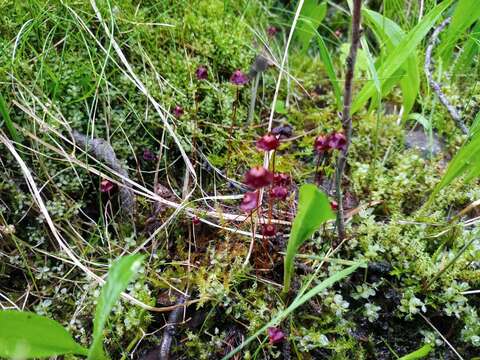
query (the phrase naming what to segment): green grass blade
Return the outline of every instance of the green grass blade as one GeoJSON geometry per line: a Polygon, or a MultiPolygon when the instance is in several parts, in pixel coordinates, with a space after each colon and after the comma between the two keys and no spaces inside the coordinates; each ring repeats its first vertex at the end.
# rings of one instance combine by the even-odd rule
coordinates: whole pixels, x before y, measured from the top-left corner
{"type": "Polygon", "coordinates": [[[455,45],[459,39],[461,37],[465,34],[467,29],[480,17],[480,8],[478,0],[459,0],[454,11],[451,22],[447,30],[446,36],[442,40],[442,44],[439,50],[442,55],[442,58],[446,65],[450,64],[453,57],[453,52],[455,45]]]}
{"type": "Polygon", "coordinates": [[[455,179],[462,175],[466,176],[465,182],[471,181],[480,174],[480,132],[475,132],[471,140],[460,149],[450,162],[445,173],[439,183],[435,187],[426,205],[432,204],[431,203],[440,190],[449,185],[455,179]]]}
{"type": "Polygon", "coordinates": [[[480,110],[476,115],[475,119],[473,121],[471,127],[470,125],[469,134],[470,138],[474,138],[480,129],[480,110]]]}
{"type": "MultiPolygon", "coordinates": [[[[391,82],[387,81],[382,87],[383,95],[387,95],[399,80],[403,96],[403,107],[404,105],[403,119],[406,119],[414,105],[420,89],[420,77],[417,58],[414,51],[407,59],[405,64],[401,67],[403,74],[398,78],[394,75],[391,82]]],[[[380,43],[385,43],[387,53],[391,53],[394,49],[405,37],[405,33],[398,24],[384,16],[374,11],[363,9],[362,12],[366,23],[372,30],[380,43]]],[[[371,102],[375,104],[378,102],[371,102]]]]}
{"type": "Polygon", "coordinates": [[[400,86],[403,96],[403,113],[402,118],[406,119],[415,104],[420,88],[420,75],[417,62],[415,56],[413,59],[409,59],[405,65],[406,71],[406,76],[402,77],[400,81],[400,86]]]}
{"type": "Polygon", "coordinates": [[[55,321],[46,317],[41,316],[34,313],[10,310],[0,311],[0,356],[4,358],[14,359],[33,358],[43,358],[53,356],[68,354],[87,355],[88,351],[80,345],[76,343],[68,332],[64,329],[62,325],[55,321]]]}
{"type": "Polygon", "coordinates": [[[303,52],[307,51],[310,43],[316,33],[319,26],[323,19],[325,18],[327,10],[327,3],[325,2],[320,3],[316,0],[306,0],[303,5],[297,25],[295,29],[295,36],[298,41],[299,42],[303,52]]]}
{"type": "Polygon", "coordinates": [[[318,43],[320,57],[325,67],[327,74],[332,85],[335,98],[337,105],[339,111],[342,107],[342,95],[340,87],[331,56],[322,37],[318,35],[317,40],[317,45],[318,43]]]}
{"type": "MultiPolygon", "coordinates": [[[[452,0],[448,0],[439,4],[426,15],[398,44],[388,55],[377,71],[382,82],[382,83],[395,74],[395,72],[403,66],[405,62],[425,37],[429,31],[434,25],[445,9],[451,4],[452,0]]],[[[369,82],[361,89],[352,105],[352,114],[360,110],[375,93],[375,85],[371,82],[369,82]]]]}
{"type": "Polygon", "coordinates": [[[467,71],[472,65],[476,64],[475,57],[478,54],[480,46],[480,22],[478,20],[464,45],[460,55],[455,64],[453,74],[455,76],[467,71]]]}
{"type": "Polygon", "coordinates": [[[431,130],[431,122],[421,114],[419,113],[410,113],[408,117],[409,120],[413,120],[420,124],[426,131],[430,132],[431,130]]]}
{"type": "Polygon", "coordinates": [[[284,266],[284,285],[283,292],[289,291],[291,278],[294,270],[294,258],[299,248],[307,238],[311,236],[315,230],[319,228],[321,224],[330,219],[333,219],[335,216],[331,209],[329,201],[326,195],[322,192],[313,184],[305,184],[300,188],[299,195],[299,199],[298,212],[293,223],[287,248],[284,266]]]}
{"type": "Polygon", "coordinates": [[[367,60],[367,66],[371,77],[375,86],[376,92],[377,90],[377,95],[381,95],[382,90],[381,89],[381,84],[375,66],[372,54],[371,53],[367,42],[365,38],[363,36],[360,41],[363,50],[367,60]]]}
{"type": "Polygon", "coordinates": [[[277,325],[299,307],[325,289],[331,286],[336,282],[338,282],[352,273],[360,267],[365,265],[362,261],[355,264],[331,276],[320,283],[303,295],[298,297],[284,310],[279,313],[269,322],[248,338],[239,346],[226,355],[223,360],[229,359],[244,348],[259,336],[265,333],[268,328],[277,325]]]}
{"type": "Polygon", "coordinates": [[[420,359],[425,357],[431,352],[433,348],[430,344],[427,344],[417,350],[399,358],[398,360],[413,360],[420,359]]]}
{"type": "Polygon", "coordinates": [[[118,300],[122,292],[127,286],[133,277],[137,272],[143,260],[143,256],[139,255],[131,255],[122,258],[112,265],[109,271],[107,281],[103,287],[97,303],[95,314],[94,322],[93,341],[88,354],[88,360],[101,360],[107,358],[103,349],[103,333],[107,319],[113,307],[118,300]]]}
{"type": "MultiPolygon", "coordinates": [[[[5,125],[10,135],[15,142],[21,142],[21,139],[11,119],[9,114],[9,110],[6,102],[2,94],[0,92],[0,114],[3,119],[5,123],[5,125]]],[[[0,128],[2,124],[0,122],[0,128]]]]}

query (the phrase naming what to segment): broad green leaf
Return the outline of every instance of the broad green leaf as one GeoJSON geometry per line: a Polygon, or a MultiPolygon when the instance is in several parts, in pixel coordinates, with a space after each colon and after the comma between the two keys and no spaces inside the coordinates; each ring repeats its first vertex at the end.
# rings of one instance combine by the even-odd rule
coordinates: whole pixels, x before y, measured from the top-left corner
{"type": "Polygon", "coordinates": [[[240,351],[253,341],[266,332],[269,327],[276,326],[280,323],[299,307],[327,288],[351,274],[360,267],[364,267],[365,263],[359,262],[331,276],[320,283],[304,294],[298,297],[284,310],[278,313],[274,318],[248,338],[240,345],[225,356],[222,360],[227,360],[229,359],[240,351]]]}
{"type": "Polygon", "coordinates": [[[456,6],[450,23],[447,30],[446,35],[442,40],[442,44],[439,51],[441,52],[443,60],[448,64],[450,63],[453,57],[452,53],[456,43],[466,32],[466,31],[480,16],[480,8],[478,0],[459,0],[456,6]]]}
{"type": "Polygon", "coordinates": [[[26,358],[42,358],[59,355],[70,354],[87,355],[88,351],[80,345],[76,343],[68,332],[57,322],[51,319],[30,312],[26,312],[10,310],[0,311],[0,357],[12,359],[13,358],[21,359],[26,358]]]}
{"type": "Polygon", "coordinates": [[[337,105],[338,110],[340,110],[342,106],[342,96],[341,91],[330,54],[328,50],[322,37],[318,35],[317,40],[319,49],[320,57],[325,67],[327,74],[332,85],[337,105]]]}
{"type": "MultiPolygon", "coordinates": [[[[393,49],[384,60],[377,71],[382,83],[391,77],[401,68],[412,53],[425,37],[429,31],[434,25],[443,12],[452,2],[452,0],[445,0],[434,8],[406,35],[403,38],[393,49]]],[[[360,110],[375,93],[375,86],[372,82],[368,82],[357,95],[352,105],[352,114],[360,110]]]]}
{"type": "Polygon", "coordinates": [[[399,358],[398,360],[412,360],[421,359],[427,356],[431,351],[433,349],[431,345],[427,344],[417,350],[399,358]]]}
{"type": "Polygon", "coordinates": [[[293,223],[287,248],[284,266],[284,292],[289,291],[291,277],[294,269],[294,258],[299,248],[304,242],[308,238],[326,221],[335,217],[331,209],[329,201],[326,195],[322,192],[313,184],[305,184],[300,188],[299,197],[298,211],[293,223]]]}
{"type": "Polygon", "coordinates": [[[108,273],[108,277],[99,297],[97,303],[94,320],[93,341],[88,354],[88,360],[101,360],[107,358],[103,349],[103,333],[107,319],[114,305],[118,301],[122,291],[124,291],[127,286],[137,272],[143,260],[143,256],[139,255],[130,255],[122,258],[113,264],[108,273]]]}
{"type": "Polygon", "coordinates": [[[317,32],[318,27],[324,18],[326,14],[327,10],[327,2],[320,3],[316,0],[305,0],[303,5],[297,25],[295,29],[295,35],[300,44],[303,51],[306,52],[311,41],[314,36],[317,32]]]}

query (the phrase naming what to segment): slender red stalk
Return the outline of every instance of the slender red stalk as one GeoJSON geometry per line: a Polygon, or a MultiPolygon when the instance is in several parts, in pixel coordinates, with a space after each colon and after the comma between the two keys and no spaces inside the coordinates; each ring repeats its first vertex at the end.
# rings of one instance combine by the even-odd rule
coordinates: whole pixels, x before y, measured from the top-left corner
{"type": "MultiPolygon", "coordinates": [[[[271,223],[273,208],[273,200],[269,193],[269,207],[268,220],[268,224],[272,224],[271,223]]],[[[272,163],[272,173],[274,177],[275,175],[275,166],[276,154],[276,150],[274,150],[272,156],[271,165],[272,163]]],[[[269,190],[271,191],[274,185],[273,181],[272,183],[269,190]]]]}

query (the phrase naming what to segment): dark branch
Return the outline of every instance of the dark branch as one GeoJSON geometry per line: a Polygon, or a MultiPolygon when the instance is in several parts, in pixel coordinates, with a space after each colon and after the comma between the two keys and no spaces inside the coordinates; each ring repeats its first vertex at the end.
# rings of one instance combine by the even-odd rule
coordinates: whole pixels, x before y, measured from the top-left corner
{"type": "Polygon", "coordinates": [[[340,152],[337,163],[336,176],[336,190],[338,206],[337,221],[337,228],[340,242],[345,236],[344,214],[342,190],[341,186],[352,135],[352,120],[350,112],[352,100],[352,89],[355,66],[361,33],[360,25],[361,19],[361,0],[353,0],[352,29],[352,36],[350,49],[346,64],[345,82],[343,98],[342,125],[347,141],[345,149],[340,152]]]}

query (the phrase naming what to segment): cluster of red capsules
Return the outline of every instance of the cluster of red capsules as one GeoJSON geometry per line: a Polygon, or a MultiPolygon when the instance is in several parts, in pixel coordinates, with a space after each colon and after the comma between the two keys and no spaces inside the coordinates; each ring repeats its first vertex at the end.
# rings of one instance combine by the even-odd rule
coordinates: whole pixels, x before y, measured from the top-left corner
{"type": "MultiPolygon", "coordinates": [[[[319,155],[317,166],[317,170],[318,172],[318,167],[321,161],[327,157],[330,152],[336,150],[341,151],[345,151],[347,144],[347,140],[343,132],[333,132],[326,135],[320,135],[315,138],[314,144],[314,148],[319,155]]],[[[332,200],[330,203],[332,210],[337,210],[338,205],[336,201],[332,200]]]]}
{"type": "MultiPolygon", "coordinates": [[[[250,214],[259,207],[259,200],[260,194],[259,189],[269,187],[269,201],[270,213],[268,223],[262,225],[262,235],[267,236],[272,236],[276,234],[276,228],[271,222],[271,209],[274,201],[285,201],[290,193],[289,187],[291,183],[290,175],[269,170],[262,166],[258,166],[249,170],[244,177],[244,183],[254,190],[245,194],[239,208],[246,213],[250,214]]],[[[279,136],[272,133],[268,133],[257,140],[256,145],[257,150],[262,151],[276,151],[280,144],[279,136]]]]}

